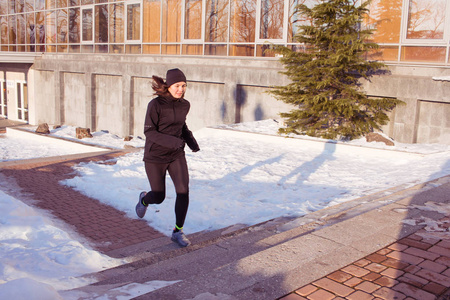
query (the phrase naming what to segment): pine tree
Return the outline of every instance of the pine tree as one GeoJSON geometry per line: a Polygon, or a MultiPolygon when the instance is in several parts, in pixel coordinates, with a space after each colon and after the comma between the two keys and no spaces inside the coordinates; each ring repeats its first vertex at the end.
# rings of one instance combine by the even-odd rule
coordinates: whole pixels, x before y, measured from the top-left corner
{"type": "Polygon", "coordinates": [[[285,46],[274,46],[274,50],[282,55],[280,59],[286,70],[279,73],[287,75],[291,79],[291,83],[286,86],[278,86],[268,92],[277,99],[297,107],[289,112],[279,114],[285,119],[286,128],[279,129],[281,133],[303,134],[330,139],[355,139],[386,124],[389,119],[386,113],[390,111],[402,101],[395,99],[385,98],[371,99],[362,91],[360,79],[369,79],[376,71],[385,70],[385,66],[382,62],[364,60],[365,54],[376,49],[378,45],[368,41],[368,37],[372,34],[371,30],[361,28],[362,19],[368,11],[367,6],[370,2],[365,2],[359,6],[355,5],[355,0],[321,0],[321,2],[312,8],[302,5],[297,6],[297,10],[311,21],[311,25],[302,25],[295,39],[298,43],[305,45],[307,50],[302,52],[297,52],[285,46]]]}

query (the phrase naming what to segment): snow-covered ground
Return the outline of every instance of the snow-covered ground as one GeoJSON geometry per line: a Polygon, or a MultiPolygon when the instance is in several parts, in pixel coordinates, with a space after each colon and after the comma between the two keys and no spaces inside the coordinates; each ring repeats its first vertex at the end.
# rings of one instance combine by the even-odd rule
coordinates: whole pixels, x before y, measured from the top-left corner
{"type": "MultiPolygon", "coordinates": [[[[217,229],[236,224],[250,225],[281,216],[301,216],[317,210],[399,185],[413,185],[450,174],[450,145],[396,144],[393,148],[380,143],[367,143],[364,138],[348,142],[337,142],[308,137],[280,137],[276,132],[281,124],[273,120],[236,124],[198,130],[194,134],[200,145],[202,151],[195,153],[186,150],[190,173],[190,206],[184,229],[186,233],[217,229]]],[[[77,296],[63,291],[88,283],[86,278],[80,279],[80,275],[101,270],[124,262],[101,255],[82,244],[74,234],[46,215],[3,192],[0,183],[0,299],[13,299],[7,296],[14,292],[14,299],[27,299],[30,292],[35,299],[70,299],[77,299],[77,296]]],[[[74,167],[78,175],[61,183],[123,211],[131,218],[137,218],[134,209],[140,191],[149,189],[142,160],[142,150],[115,159],[115,164],[84,163],[74,167]]],[[[54,139],[43,137],[34,141],[8,134],[0,134],[0,162],[20,159],[69,154],[73,154],[73,147],[52,147],[54,139]]],[[[153,227],[168,235],[174,223],[173,211],[175,195],[172,183],[167,179],[167,198],[163,204],[149,208],[145,220],[153,227]]],[[[106,132],[94,132],[93,137],[82,142],[113,148],[122,148],[126,146],[143,147],[144,141],[137,137],[129,142],[106,132]]],[[[171,283],[167,282],[150,282],[143,285],[130,285],[115,293],[123,295],[114,299],[127,299],[171,283]]],[[[75,127],[65,126],[52,130],[50,135],[75,141],[75,127]]],[[[106,295],[91,295],[91,299],[108,299],[106,295]]]]}

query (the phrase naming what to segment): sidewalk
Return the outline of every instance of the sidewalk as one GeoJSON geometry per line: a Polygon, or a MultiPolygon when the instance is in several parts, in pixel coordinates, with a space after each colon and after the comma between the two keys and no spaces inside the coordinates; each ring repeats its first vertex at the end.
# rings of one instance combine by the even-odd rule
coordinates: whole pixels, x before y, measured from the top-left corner
{"type": "Polygon", "coordinates": [[[2,133],[6,132],[6,127],[11,127],[23,125],[26,123],[18,121],[13,121],[0,116],[0,133],[2,133]]]}
{"type": "MultiPolygon", "coordinates": [[[[450,299],[450,186],[447,175],[447,183],[432,189],[423,199],[419,199],[420,194],[414,197],[410,197],[396,203],[416,206],[424,211],[416,215],[409,213],[408,219],[404,220],[405,224],[414,219],[416,223],[424,227],[375,252],[363,257],[344,267],[330,273],[323,277],[301,287],[285,296],[278,299],[283,300],[301,300],[362,299],[387,299],[446,300],[450,299]],[[425,210],[440,202],[435,208],[445,216],[438,220],[433,219],[425,210]]],[[[353,230],[359,230],[356,226],[353,230]]]]}
{"type": "Polygon", "coordinates": [[[387,193],[359,199],[336,208],[320,211],[296,220],[273,220],[264,224],[233,231],[227,229],[192,236],[193,246],[178,250],[166,236],[148,226],[146,221],[128,218],[121,212],[60,184],[59,181],[74,176],[72,166],[81,162],[95,161],[107,163],[109,159],[122,155],[128,151],[106,151],[98,153],[0,163],[0,174],[12,191],[19,191],[14,197],[26,203],[47,211],[73,229],[81,239],[99,251],[112,257],[133,257],[134,262],[98,274],[99,282],[88,288],[107,291],[130,282],[145,282],[149,280],[179,280],[177,284],[137,297],[139,299],[203,299],[207,300],[238,299],[322,300],[333,299],[387,299],[450,300],[450,176],[412,188],[394,190],[387,193]]]}
{"type": "Polygon", "coordinates": [[[279,299],[284,300],[310,300],[353,299],[357,300],[370,299],[403,299],[430,300],[439,299],[446,300],[450,299],[450,243],[449,230],[450,220],[448,216],[440,220],[439,225],[444,232],[439,236],[422,229],[413,234],[356,261],[351,264],[333,272],[324,277],[310,283],[279,299]]]}
{"type": "Polygon", "coordinates": [[[96,153],[90,158],[88,154],[58,157],[54,160],[48,159],[35,159],[19,162],[10,162],[0,163],[0,174],[5,175],[10,185],[16,185],[22,193],[13,196],[25,203],[48,211],[55,217],[66,223],[92,246],[99,251],[111,256],[118,257],[123,255],[114,255],[110,251],[119,249],[163,236],[162,234],[147,225],[145,221],[127,218],[124,213],[117,210],[94,199],[88,197],[66,186],[59,184],[59,181],[73,177],[74,172],[71,167],[82,162],[95,161],[105,161],[126,153],[126,151],[104,151],[107,153],[100,155],[96,153]]]}

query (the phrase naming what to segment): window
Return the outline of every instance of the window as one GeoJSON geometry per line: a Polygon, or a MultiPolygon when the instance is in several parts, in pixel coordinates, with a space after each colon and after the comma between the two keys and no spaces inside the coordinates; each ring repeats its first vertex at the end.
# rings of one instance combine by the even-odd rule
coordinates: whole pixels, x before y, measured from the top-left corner
{"type": "Polygon", "coordinates": [[[228,0],[207,0],[206,5],[205,40],[207,42],[227,42],[228,36],[228,19],[229,9],[228,0]]]}
{"type": "Polygon", "coordinates": [[[17,15],[17,43],[20,44],[25,44],[25,27],[26,23],[25,20],[25,16],[24,14],[21,14],[17,15]]]}
{"type": "Polygon", "coordinates": [[[206,16],[205,21],[205,32],[204,39],[206,43],[204,53],[206,55],[214,55],[227,56],[228,47],[226,43],[228,40],[228,35],[229,1],[227,0],[206,0],[206,7],[205,12],[206,16]]]}
{"type": "Polygon", "coordinates": [[[9,13],[12,14],[16,13],[15,0],[9,0],[9,13]]]}
{"type": "Polygon", "coordinates": [[[68,0],[56,0],[57,7],[60,8],[66,8],[68,5],[68,0]]]}
{"type": "Polygon", "coordinates": [[[45,3],[46,1],[45,8],[48,9],[52,9],[56,8],[56,5],[55,0],[46,0],[45,3]]]}
{"type": "Polygon", "coordinates": [[[45,0],[35,0],[36,10],[44,10],[45,8],[45,0]]]}
{"type": "Polygon", "coordinates": [[[60,43],[67,43],[68,41],[68,21],[67,23],[68,18],[66,17],[68,17],[67,13],[68,13],[67,9],[62,9],[57,11],[57,42],[60,43]]]}
{"type": "Polygon", "coordinates": [[[243,0],[241,1],[232,1],[231,4],[230,34],[230,42],[255,42],[255,34],[256,12],[256,0],[243,0]]]}
{"type": "Polygon", "coordinates": [[[185,9],[184,40],[197,40],[201,41],[202,35],[202,0],[185,0],[185,9]]]}
{"type": "Polygon", "coordinates": [[[255,47],[254,48],[256,25],[256,0],[242,0],[240,1],[232,1],[231,4],[230,29],[230,34],[229,43],[239,43],[241,44],[232,44],[229,48],[229,56],[253,56],[255,47]]]}
{"type": "Polygon", "coordinates": [[[399,43],[400,39],[402,9],[403,0],[373,0],[369,7],[369,14],[365,25],[371,29],[375,30],[372,37],[377,43],[399,43]]]}
{"type": "Polygon", "coordinates": [[[8,4],[7,0],[0,0],[0,15],[6,15],[8,11],[7,9],[8,5],[8,4]]]}
{"type": "Polygon", "coordinates": [[[16,21],[16,17],[15,15],[11,15],[9,16],[8,17],[9,35],[9,44],[16,44],[17,40],[16,21]]]}
{"type": "Polygon", "coordinates": [[[45,24],[46,24],[45,28],[46,32],[46,43],[49,44],[55,44],[56,42],[56,11],[47,11],[46,14],[46,20],[45,24]]]}
{"type": "Polygon", "coordinates": [[[140,42],[141,40],[141,4],[139,3],[127,3],[126,6],[126,41],[129,42],[140,42]]]}
{"type": "Polygon", "coordinates": [[[124,28],[125,24],[124,19],[124,3],[118,4],[110,4],[109,9],[109,39],[110,43],[124,43],[124,28]]]}
{"type": "Polygon", "coordinates": [[[95,6],[95,42],[98,43],[107,43],[108,41],[108,6],[106,5],[99,5],[95,6]]]}
{"type": "Polygon", "coordinates": [[[410,0],[408,13],[407,24],[406,39],[443,39],[444,35],[445,22],[446,6],[447,0],[410,0]]]}
{"type": "Polygon", "coordinates": [[[181,0],[169,0],[163,1],[162,14],[162,42],[180,42],[181,17],[181,0]]]}
{"type": "Polygon", "coordinates": [[[36,20],[36,25],[35,29],[36,37],[36,42],[37,44],[41,44],[42,45],[37,47],[38,51],[45,51],[45,13],[43,12],[39,12],[35,14],[36,20]]]}
{"type": "MultiPolygon", "coordinates": [[[[144,0],[144,14],[143,19],[146,21],[143,25],[143,43],[160,43],[161,31],[161,0],[144,0]]],[[[159,46],[158,48],[158,54],[159,52],[159,46]]]]}
{"type": "Polygon", "coordinates": [[[93,33],[94,28],[93,23],[93,6],[88,6],[86,7],[82,7],[81,10],[81,17],[82,27],[81,42],[84,43],[92,43],[94,34],[93,33]]]}
{"type": "Polygon", "coordinates": [[[404,16],[408,16],[403,20],[404,30],[402,33],[402,42],[400,54],[400,61],[430,62],[439,63],[446,63],[447,57],[446,53],[448,45],[449,33],[446,24],[448,21],[449,8],[446,0],[408,0],[404,16]]]}
{"type": "Polygon", "coordinates": [[[7,18],[6,16],[2,16],[1,18],[0,16],[0,43],[3,45],[7,45],[8,43],[8,27],[7,18]]]}
{"type": "Polygon", "coordinates": [[[34,0],[25,0],[25,10],[26,12],[30,12],[34,10],[35,8],[34,4],[34,0]]]}
{"type": "MultiPolygon", "coordinates": [[[[285,45],[296,51],[306,51],[306,46],[297,43],[294,37],[298,32],[301,25],[308,25],[312,22],[297,11],[297,6],[303,4],[311,8],[323,0],[0,0],[0,51],[11,51],[93,53],[124,53],[147,54],[241,56],[274,57],[276,52],[270,51],[270,43],[285,45]]],[[[378,50],[368,54],[367,59],[403,62],[413,62],[449,65],[450,51],[450,0],[370,0],[368,17],[364,20],[364,28],[373,29],[371,40],[380,46],[378,50]]],[[[358,5],[362,0],[351,0],[358,5]]]]}
{"type": "Polygon", "coordinates": [[[25,5],[24,0],[16,0],[16,13],[23,13],[24,11],[24,7],[25,5]]]}
{"type": "Polygon", "coordinates": [[[69,43],[80,43],[80,9],[78,8],[70,8],[69,11],[69,28],[68,26],[69,34],[69,43]]]}
{"type": "Polygon", "coordinates": [[[36,41],[35,34],[35,24],[34,17],[35,17],[34,13],[30,13],[25,16],[27,16],[26,19],[26,44],[28,44],[28,48],[27,51],[34,52],[35,50],[35,45],[36,41]]]}
{"type": "Polygon", "coordinates": [[[280,40],[283,38],[284,4],[284,0],[261,0],[260,7],[261,5],[260,11],[259,24],[260,22],[259,31],[259,39],[265,40],[269,39],[272,40],[280,40]]]}

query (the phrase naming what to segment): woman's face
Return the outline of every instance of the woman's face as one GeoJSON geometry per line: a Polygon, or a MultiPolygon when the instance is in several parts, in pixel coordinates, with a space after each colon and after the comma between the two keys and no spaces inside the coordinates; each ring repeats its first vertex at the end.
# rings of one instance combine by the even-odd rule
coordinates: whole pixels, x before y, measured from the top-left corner
{"type": "Polygon", "coordinates": [[[168,89],[168,90],[173,97],[178,99],[183,97],[184,94],[186,90],[187,85],[186,82],[179,82],[172,84],[168,89]]]}

